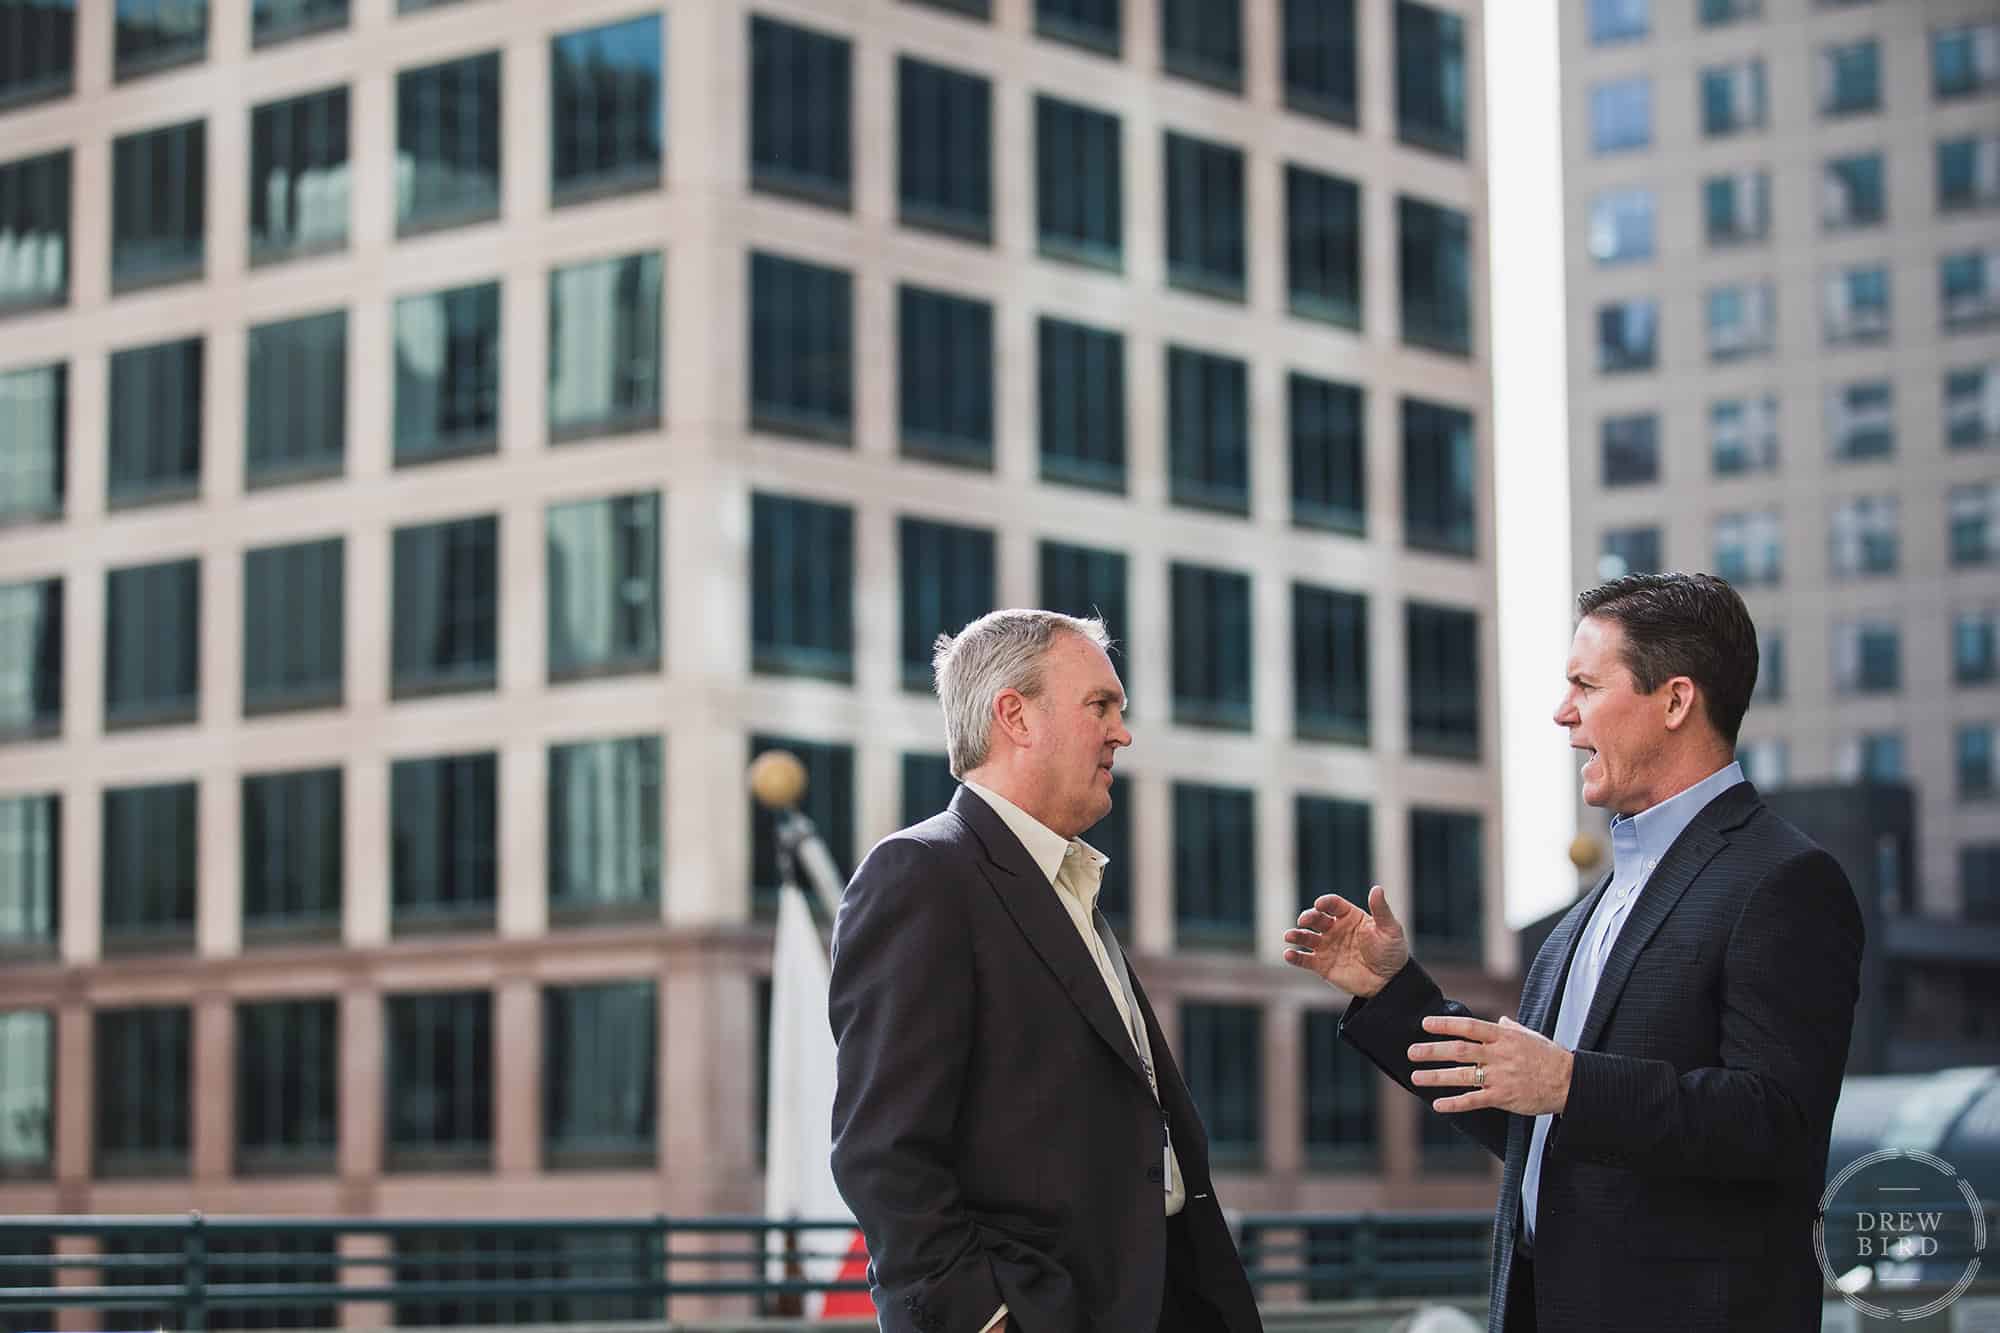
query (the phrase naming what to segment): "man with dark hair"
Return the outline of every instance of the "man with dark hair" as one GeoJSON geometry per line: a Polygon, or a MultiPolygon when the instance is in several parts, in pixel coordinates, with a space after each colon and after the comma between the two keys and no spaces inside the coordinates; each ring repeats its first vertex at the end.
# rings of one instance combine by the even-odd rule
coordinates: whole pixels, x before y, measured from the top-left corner
{"type": "Polygon", "coordinates": [[[1630,575],[1584,592],[1556,720],[1586,757],[1581,772],[1584,801],[1612,811],[1613,870],[1563,918],[1537,956],[1525,982],[1518,1020],[1481,1021],[1447,998],[1418,963],[1380,885],[1370,889],[1367,911],[1330,893],[1301,915],[1284,957],[1352,996],[1340,1031],[1375,1063],[1504,1162],[1489,1290],[1490,1333],[1733,1330],[1808,1333],[1820,1327],[1822,1282],[1811,1237],[1858,994],[1862,925],[1851,887],[1834,858],[1767,809],[1732,757],[1757,673],[1756,631],[1738,594],[1719,577],[1674,573],[1630,575]]]}

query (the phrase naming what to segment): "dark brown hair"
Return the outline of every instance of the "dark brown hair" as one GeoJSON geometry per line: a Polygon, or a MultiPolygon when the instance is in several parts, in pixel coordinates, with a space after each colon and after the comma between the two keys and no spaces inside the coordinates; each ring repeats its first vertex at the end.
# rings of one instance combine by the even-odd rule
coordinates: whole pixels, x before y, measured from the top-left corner
{"type": "Polygon", "coordinates": [[[1759,658],[1755,626],[1740,596],[1727,581],[1713,575],[1675,572],[1629,574],[1594,587],[1578,595],[1579,614],[1619,624],[1625,635],[1623,659],[1639,692],[1649,694],[1672,677],[1686,676],[1695,681],[1711,724],[1733,749],[1757,679],[1759,658]]]}

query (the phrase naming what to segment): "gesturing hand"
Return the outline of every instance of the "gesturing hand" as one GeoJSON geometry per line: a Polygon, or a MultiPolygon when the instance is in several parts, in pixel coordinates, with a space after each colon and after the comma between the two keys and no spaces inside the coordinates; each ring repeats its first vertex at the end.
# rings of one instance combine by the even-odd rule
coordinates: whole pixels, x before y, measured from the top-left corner
{"type": "Polygon", "coordinates": [[[1414,1070],[1411,1080],[1415,1086],[1465,1088],[1464,1092],[1433,1102],[1436,1111],[1451,1113],[1493,1107],[1523,1115],[1558,1114],[1565,1111],[1573,1062],[1573,1054],[1538,1032],[1504,1017],[1497,1023],[1466,1017],[1431,1015],[1422,1020],[1425,1031],[1460,1039],[1412,1044],[1407,1053],[1412,1063],[1447,1062],[1453,1067],[1414,1070]]]}
{"type": "Polygon", "coordinates": [[[1408,961],[1410,952],[1405,932],[1389,908],[1383,887],[1372,886],[1366,911],[1337,894],[1324,895],[1299,916],[1297,928],[1286,931],[1284,961],[1315,974],[1349,994],[1365,998],[1374,996],[1408,961]]]}

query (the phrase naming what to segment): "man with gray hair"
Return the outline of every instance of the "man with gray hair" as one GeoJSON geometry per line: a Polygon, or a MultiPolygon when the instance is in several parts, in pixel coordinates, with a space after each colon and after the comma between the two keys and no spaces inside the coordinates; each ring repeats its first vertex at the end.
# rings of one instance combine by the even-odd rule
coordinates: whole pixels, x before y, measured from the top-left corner
{"type": "Polygon", "coordinates": [[[1111,810],[1115,754],[1132,743],[1103,622],[1036,610],[997,610],[938,640],[934,661],[952,774],[963,783],[944,812],[881,841],[860,865],[843,898],[835,928],[829,1010],[838,1050],[832,1171],[868,1242],[873,1297],[884,1333],[1259,1333],[1258,1310],[1210,1182],[1206,1135],[1143,989],[1095,902],[1107,859],[1079,837],[1111,810]]]}

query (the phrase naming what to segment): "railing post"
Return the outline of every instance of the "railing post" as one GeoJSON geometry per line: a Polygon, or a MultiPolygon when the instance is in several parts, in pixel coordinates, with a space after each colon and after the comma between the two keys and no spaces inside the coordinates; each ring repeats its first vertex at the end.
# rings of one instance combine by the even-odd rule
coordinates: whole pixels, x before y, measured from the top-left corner
{"type": "Polygon", "coordinates": [[[202,1333],[206,1326],[207,1244],[203,1214],[199,1210],[190,1212],[185,1251],[184,1307],[187,1333],[202,1333]]]}

